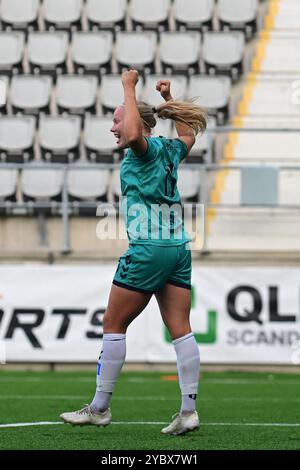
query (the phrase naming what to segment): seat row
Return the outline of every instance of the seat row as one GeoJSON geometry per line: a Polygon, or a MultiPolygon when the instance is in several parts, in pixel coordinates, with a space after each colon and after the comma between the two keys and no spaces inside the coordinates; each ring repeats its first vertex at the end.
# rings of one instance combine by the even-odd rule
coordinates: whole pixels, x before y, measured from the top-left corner
{"type": "MultiPolygon", "coordinates": [[[[123,152],[117,148],[115,136],[110,131],[112,124],[111,117],[95,116],[87,116],[84,122],[84,130],[81,134],[81,121],[79,116],[40,116],[38,132],[36,129],[36,120],[33,116],[15,117],[0,117],[0,163],[25,163],[34,159],[38,146],[41,156],[44,161],[56,163],[69,163],[79,159],[84,148],[86,156],[90,161],[98,163],[113,163],[114,159],[122,158],[123,152]]],[[[198,136],[196,143],[191,153],[191,162],[202,162],[204,157],[209,154],[211,145],[210,135],[206,133],[202,136],[198,136]]],[[[177,135],[170,121],[160,121],[154,129],[154,136],[162,135],[174,139],[177,135]]],[[[213,118],[209,123],[210,128],[215,127],[215,122],[213,118]]]]}
{"type": "MultiPolygon", "coordinates": [[[[63,75],[59,77],[55,89],[51,76],[19,75],[14,76],[9,84],[8,77],[0,76],[0,86],[2,83],[3,98],[0,104],[0,113],[4,114],[9,113],[31,115],[37,116],[41,113],[50,114],[53,109],[51,105],[54,97],[58,114],[67,113],[83,117],[86,113],[97,114],[98,104],[104,114],[113,112],[123,102],[124,94],[120,74],[108,74],[103,76],[100,89],[98,85],[96,77],[87,75],[63,75]]],[[[228,119],[231,85],[230,77],[224,76],[194,75],[188,80],[187,76],[174,75],[170,77],[172,94],[175,99],[185,100],[188,98],[192,98],[211,115],[217,118],[218,123],[222,124],[228,119]]],[[[163,75],[147,75],[146,80],[140,79],[136,85],[137,97],[153,106],[158,106],[164,101],[156,89],[156,82],[166,77],[163,75]]]]}
{"type": "Polygon", "coordinates": [[[43,19],[45,29],[68,30],[79,30],[83,28],[82,18],[86,16],[89,29],[126,29],[127,25],[126,18],[130,19],[134,29],[140,28],[149,29],[169,29],[171,16],[175,19],[176,28],[199,29],[212,29],[214,15],[218,20],[219,28],[238,28],[250,33],[256,30],[259,0],[217,0],[174,0],[157,0],[153,1],[147,0],[103,0],[42,0],[1,0],[1,22],[2,28],[22,29],[38,29],[41,25],[39,18],[43,19]]]}
{"type": "MultiPolygon", "coordinates": [[[[28,203],[27,213],[42,211],[55,212],[56,204],[62,201],[63,186],[64,182],[63,171],[55,169],[34,169],[27,168],[19,172],[13,169],[0,169],[0,215],[18,213],[13,209],[19,209],[11,203],[28,203]]],[[[112,202],[118,203],[120,196],[120,177],[119,170],[110,171],[101,169],[89,169],[87,164],[86,169],[69,169],[67,178],[68,199],[77,213],[95,216],[97,204],[108,202],[108,193],[112,194],[112,202]],[[78,203],[83,203],[83,207],[79,207],[78,203]]],[[[196,170],[181,167],[178,174],[178,188],[183,201],[197,202],[199,197],[200,175],[196,170]]]]}
{"type": "MultiPolygon", "coordinates": [[[[228,74],[237,79],[243,72],[243,64],[245,41],[243,33],[237,31],[233,32],[204,32],[202,40],[200,32],[194,31],[172,32],[162,32],[158,39],[155,32],[120,32],[116,35],[115,48],[112,32],[78,32],[73,34],[70,50],[70,57],[73,64],[73,71],[77,73],[95,74],[98,78],[105,73],[111,72],[115,60],[119,73],[128,68],[137,68],[141,74],[158,72],[158,66],[165,73],[174,73],[189,74],[203,72],[211,74],[217,73],[228,74]]],[[[70,70],[69,57],[69,37],[67,32],[33,32],[29,33],[27,45],[27,52],[25,56],[25,37],[23,32],[0,32],[0,73],[8,75],[22,73],[26,69],[35,74],[49,74],[55,77],[70,70]]]]}

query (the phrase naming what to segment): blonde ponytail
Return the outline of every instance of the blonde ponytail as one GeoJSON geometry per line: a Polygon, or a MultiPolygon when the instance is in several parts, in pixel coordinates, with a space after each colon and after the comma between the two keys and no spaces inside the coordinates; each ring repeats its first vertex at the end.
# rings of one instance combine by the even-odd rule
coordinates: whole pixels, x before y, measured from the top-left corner
{"type": "Polygon", "coordinates": [[[207,125],[206,118],[205,114],[201,107],[193,103],[193,100],[187,101],[188,102],[174,100],[176,101],[168,101],[160,105],[156,108],[157,116],[162,119],[171,119],[177,122],[184,124],[193,129],[196,135],[201,132],[202,134],[205,130],[207,125]]]}
{"type": "Polygon", "coordinates": [[[156,120],[154,114],[157,114],[158,118],[165,119],[171,119],[177,122],[184,124],[193,129],[196,135],[205,131],[207,123],[205,114],[201,107],[193,103],[193,99],[186,102],[177,100],[164,102],[156,108],[151,107],[146,103],[142,101],[138,101],[137,104],[138,110],[145,128],[146,126],[150,131],[156,124],[156,120]]]}

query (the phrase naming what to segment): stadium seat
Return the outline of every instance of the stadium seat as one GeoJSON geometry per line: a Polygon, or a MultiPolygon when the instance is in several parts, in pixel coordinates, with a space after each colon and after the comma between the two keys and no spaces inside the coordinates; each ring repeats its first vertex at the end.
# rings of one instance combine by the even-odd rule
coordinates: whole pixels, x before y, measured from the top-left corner
{"type": "Polygon", "coordinates": [[[165,120],[157,118],[156,119],[157,123],[155,127],[152,130],[152,134],[155,138],[156,137],[162,136],[167,138],[171,138],[172,134],[172,128],[173,124],[171,120],[165,120]]]}
{"type": "Polygon", "coordinates": [[[218,73],[225,74],[230,74],[233,79],[237,79],[243,72],[243,58],[245,42],[244,34],[241,32],[231,32],[227,33],[221,32],[204,32],[203,51],[203,57],[206,73],[213,74],[218,73]]]}
{"type": "Polygon", "coordinates": [[[219,124],[223,125],[228,118],[229,112],[229,105],[231,85],[231,81],[229,77],[225,76],[211,76],[200,75],[191,77],[188,89],[188,98],[197,98],[197,103],[206,110],[208,114],[216,116],[219,124]]]}
{"type": "Polygon", "coordinates": [[[19,32],[0,32],[0,74],[5,74],[10,76],[17,73],[21,73],[23,70],[23,64],[24,44],[25,38],[24,33],[17,31],[19,32]]]}
{"type": "Polygon", "coordinates": [[[174,0],[174,15],[176,23],[176,28],[179,29],[194,30],[198,31],[200,30],[205,31],[213,29],[213,20],[214,4],[214,0],[174,0]]]}
{"type": "Polygon", "coordinates": [[[182,73],[186,74],[191,73],[199,73],[200,45],[200,32],[189,31],[187,32],[161,32],[160,49],[160,58],[162,65],[163,73],[182,73]]]}
{"type": "Polygon", "coordinates": [[[65,30],[69,31],[74,30],[81,30],[81,21],[83,9],[83,0],[44,0],[43,5],[43,15],[46,27],[46,29],[51,30],[65,30]]]}
{"type": "Polygon", "coordinates": [[[85,121],[84,138],[84,142],[87,158],[94,162],[102,162],[113,163],[113,153],[115,152],[120,153],[116,145],[116,140],[113,134],[110,130],[113,124],[111,117],[88,116],[85,121]]]}
{"type": "MultiPolygon", "coordinates": [[[[196,141],[189,154],[185,161],[187,163],[203,163],[212,164],[214,161],[214,154],[215,140],[214,135],[210,132],[206,131],[202,134],[198,134],[196,137],[196,141]]],[[[207,121],[207,126],[208,130],[213,130],[216,126],[216,118],[210,117],[207,121]]]]}
{"type": "Polygon", "coordinates": [[[21,179],[21,191],[24,202],[27,202],[27,213],[36,215],[41,213],[45,215],[57,214],[58,210],[57,202],[60,202],[62,197],[63,181],[63,173],[61,170],[53,169],[30,169],[30,167],[22,170],[21,179]]]}
{"type": "Polygon", "coordinates": [[[169,22],[170,0],[156,0],[152,2],[148,0],[131,0],[129,10],[130,8],[130,16],[132,21],[133,27],[136,31],[138,29],[160,31],[169,29],[169,22]]]}
{"type": "Polygon", "coordinates": [[[257,23],[259,0],[243,0],[242,2],[239,0],[218,0],[218,16],[220,24],[220,28],[224,31],[233,30],[243,30],[249,38],[253,36],[253,34],[257,29],[257,23]]]}
{"type": "Polygon", "coordinates": [[[41,116],[39,128],[39,143],[41,148],[42,158],[49,161],[61,163],[67,163],[79,158],[80,142],[80,119],[78,116],[56,117],[41,116]]]}
{"type": "Polygon", "coordinates": [[[8,113],[7,112],[8,90],[9,84],[9,79],[8,77],[4,75],[0,75],[0,115],[8,113]]]}
{"type": "MultiPolygon", "coordinates": [[[[102,108],[104,113],[111,113],[120,105],[124,102],[124,93],[123,86],[121,80],[121,75],[117,74],[113,74],[109,75],[104,75],[102,78],[100,91],[102,108]]],[[[136,95],[138,99],[142,99],[143,83],[142,77],[140,78],[136,85],[136,95]]]]}
{"type": "Polygon", "coordinates": [[[111,70],[111,65],[113,41],[112,33],[107,31],[105,32],[78,32],[73,34],[72,49],[72,58],[76,72],[87,74],[91,73],[99,76],[104,73],[109,73],[111,70]]]}
{"type": "Polygon", "coordinates": [[[182,199],[187,202],[197,202],[199,199],[200,179],[199,172],[189,168],[180,167],[178,171],[178,180],[177,184],[178,190],[182,199]]]}
{"type": "Polygon", "coordinates": [[[39,0],[1,0],[1,23],[3,29],[9,29],[26,31],[29,30],[38,29],[39,0]]]}
{"type": "Polygon", "coordinates": [[[31,73],[36,73],[50,74],[55,78],[57,74],[65,73],[67,69],[68,39],[68,33],[64,32],[33,32],[29,34],[28,45],[28,57],[31,73]]]}
{"type": "Polygon", "coordinates": [[[23,117],[0,117],[0,159],[10,163],[22,163],[34,158],[35,125],[35,118],[31,116],[23,117]]]}
{"type": "Polygon", "coordinates": [[[153,32],[120,32],[117,34],[116,45],[116,57],[119,74],[124,70],[122,69],[135,68],[142,74],[146,72],[154,73],[155,65],[155,60],[157,41],[156,34],[153,32]]]}
{"type": "MultiPolygon", "coordinates": [[[[0,169],[0,205],[7,201],[16,202],[17,181],[18,173],[16,169],[0,169]]],[[[2,212],[0,207],[0,214],[2,212]]]]}
{"type": "Polygon", "coordinates": [[[114,170],[113,172],[112,183],[112,187],[113,199],[115,203],[118,203],[121,197],[121,188],[120,175],[120,171],[118,170],[114,170]]]}
{"type": "Polygon", "coordinates": [[[64,75],[58,77],[57,84],[57,89],[56,100],[59,113],[66,113],[78,115],[82,117],[82,119],[87,112],[94,114],[96,113],[97,95],[97,79],[95,76],[87,75],[64,75]]]}
{"type": "Polygon", "coordinates": [[[124,30],[125,26],[126,10],[127,4],[126,0],[87,0],[86,5],[86,13],[90,30],[91,29],[102,30],[110,30],[115,31],[124,30]]]}
{"type": "Polygon", "coordinates": [[[10,100],[13,112],[14,113],[19,113],[38,116],[40,112],[50,113],[50,104],[52,89],[52,81],[51,77],[47,76],[21,75],[17,75],[12,78],[10,90],[10,100]]]}
{"type": "Polygon", "coordinates": [[[109,170],[91,169],[77,170],[76,169],[68,171],[68,189],[69,197],[72,202],[72,206],[73,212],[77,215],[85,215],[96,216],[96,209],[100,201],[103,202],[107,202],[107,198],[108,186],[110,174],[109,170]],[[77,203],[81,203],[81,206],[77,203]]]}
{"type": "MultiPolygon", "coordinates": [[[[166,79],[165,75],[155,74],[157,75],[150,75],[146,77],[145,85],[143,95],[143,100],[150,104],[152,106],[157,106],[165,101],[164,100],[156,89],[156,84],[159,80],[166,79]]],[[[186,98],[187,88],[187,77],[180,75],[173,75],[169,77],[171,81],[171,92],[174,99],[184,100],[186,98]]]]}

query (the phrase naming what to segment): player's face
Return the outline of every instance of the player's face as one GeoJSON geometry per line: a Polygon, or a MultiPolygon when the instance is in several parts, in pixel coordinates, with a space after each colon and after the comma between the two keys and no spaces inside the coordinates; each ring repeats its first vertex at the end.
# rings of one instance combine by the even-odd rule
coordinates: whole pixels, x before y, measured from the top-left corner
{"type": "Polygon", "coordinates": [[[114,135],[117,140],[116,141],[117,147],[121,149],[127,148],[128,146],[123,130],[124,112],[124,107],[117,107],[115,111],[113,117],[113,125],[111,129],[111,131],[114,135]]]}

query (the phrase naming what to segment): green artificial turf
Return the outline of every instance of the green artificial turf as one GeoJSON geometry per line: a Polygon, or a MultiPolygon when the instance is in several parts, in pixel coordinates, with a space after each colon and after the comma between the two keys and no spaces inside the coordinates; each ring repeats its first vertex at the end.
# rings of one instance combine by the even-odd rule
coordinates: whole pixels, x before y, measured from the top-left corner
{"type": "Polygon", "coordinates": [[[0,449],[50,449],[83,450],[91,449],[100,450],[173,450],[236,449],[300,449],[300,375],[290,374],[245,373],[234,372],[202,374],[197,405],[202,424],[200,431],[181,436],[166,436],[160,434],[160,430],[180,408],[180,397],[178,381],[163,379],[169,374],[148,372],[122,373],[113,398],[112,407],[113,423],[104,429],[92,426],[74,427],[64,424],[51,424],[59,421],[60,412],[78,410],[93,397],[95,386],[95,378],[93,373],[76,372],[11,372],[1,370],[0,374],[0,449]],[[24,427],[1,427],[2,424],[23,423],[36,423],[50,421],[49,425],[32,425],[24,427]]]}

